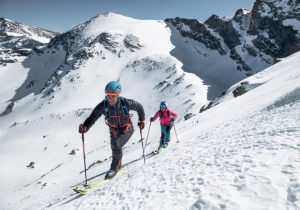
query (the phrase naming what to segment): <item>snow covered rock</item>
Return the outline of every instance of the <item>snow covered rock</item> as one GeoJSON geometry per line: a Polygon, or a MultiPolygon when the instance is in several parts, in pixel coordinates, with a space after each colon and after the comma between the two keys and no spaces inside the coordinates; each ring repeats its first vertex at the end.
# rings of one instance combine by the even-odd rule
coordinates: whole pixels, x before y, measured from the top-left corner
{"type": "Polygon", "coordinates": [[[19,57],[31,55],[31,50],[37,47],[43,46],[51,40],[54,37],[59,33],[52,32],[48,30],[19,23],[5,18],[0,18],[0,66],[5,66],[9,63],[13,63],[17,62],[19,57]]]}
{"type": "Polygon", "coordinates": [[[34,162],[30,162],[29,165],[26,166],[29,168],[34,168],[36,163],[34,162]]]}
{"type": "MultiPolygon", "coordinates": [[[[165,20],[169,23],[172,24],[183,37],[187,37],[200,43],[205,45],[206,49],[216,51],[222,56],[209,64],[216,67],[216,63],[223,63],[229,59],[236,63],[235,69],[245,72],[246,77],[252,75],[273,64],[277,58],[285,57],[294,53],[300,50],[300,43],[299,28],[300,22],[299,11],[300,3],[296,0],[287,0],[283,1],[277,0],[257,0],[254,5],[252,11],[245,9],[239,9],[236,13],[233,18],[223,18],[213,15],[203,23],[193,19],[177,18],[170,18],[165,20]]],[[[196,73],[197,75],[201,75],[200,72],[196,73]]]]}

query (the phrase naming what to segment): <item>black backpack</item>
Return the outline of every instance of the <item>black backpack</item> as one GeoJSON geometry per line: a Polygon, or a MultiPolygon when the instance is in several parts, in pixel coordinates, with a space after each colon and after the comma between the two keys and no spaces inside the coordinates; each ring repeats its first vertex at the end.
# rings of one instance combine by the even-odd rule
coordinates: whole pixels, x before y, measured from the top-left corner
{"type": "MultiPolygon", "coordinates": [[[[120,101],[120,103],[122,110],[125,115],[128,115],[129,113],[125,100],[125,98],[123,97],[119,97],[120,101]]],[[[108,118],[109,116],[109,106],[107,98],[104,101],[104,112],[105,118],[108,118]]]]}

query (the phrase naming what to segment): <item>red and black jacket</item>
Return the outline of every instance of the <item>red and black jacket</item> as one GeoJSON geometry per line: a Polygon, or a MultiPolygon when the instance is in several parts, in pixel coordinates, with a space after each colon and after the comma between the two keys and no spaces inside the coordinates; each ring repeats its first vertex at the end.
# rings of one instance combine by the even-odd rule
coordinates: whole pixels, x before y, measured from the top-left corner
{"type": "Polygon", "coordinates": [[[126,114],[122,108],[120,96],[115,106],[111,106],[109,105],[106,107],[105,103],[107,103],[106,99],[99,103],[94,109],[89,117],[85,120],[84,124],[88,129],[103,115],[105,116],[105,120],[107,125],[112,129],[124,129],[124,128],[128,129],[128,125],[129,126],[133,125],[130,119],[131,115],[128,113],[132,110],[137,112],[138,113],[139,121],[144,121],[145,117],[143,106],[139,103],[131,99],[123,98],[128,110],[126,114]],[[104,110],[107,109],[109,110],[104,110]]]}

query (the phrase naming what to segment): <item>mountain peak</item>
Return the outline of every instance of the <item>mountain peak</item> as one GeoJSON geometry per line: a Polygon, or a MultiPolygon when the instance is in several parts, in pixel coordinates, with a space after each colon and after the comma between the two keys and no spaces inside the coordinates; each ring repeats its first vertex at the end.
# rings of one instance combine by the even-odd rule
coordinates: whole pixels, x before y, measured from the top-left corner
{"type": "Polygon", "coordinates": [[[239,22],[241,23],[243,18],[247,16],[247,15],[251,13],[251,11],[248,11],[250,10],[243,8],[241,8],[237,10],[234,16],[233,20],[237,21],[235,22],[239,22]]]}
{"type": "Polygon", "coordinates": [[[12,20],[8,19],[4,17],[0,17],[0,23],[7,22],[15,22],[12,20]]]}
{"type": "Polygon", "coordinates": [[[250,13],[251,11],[245,8],[241,8],[237,10],[235,14],[235,17],[246,15],[250,13]]]}
{"type": "Polygon", "coordinates": [[[118,21],[123,20],[134,20],[133,18],[119,14],[111,12],[104,12],[106,13],[99,14],[92,18],[88,21],[86,23],[94,22],[94,21],[98,20],[105,21],[110,20],[108,21],[114,20],[118,21]]]}
{"type": "Polygon", "coordinates": [[[58,34],[58,33],[50,31],[49,30],[20,23],[16,21],[7,19],[8,18],[1,17],[0,20],[0,31],[4,34],[9,35],[7,36],[22,37],[20,36],[25,37],[38,41],[42,43],[47,43],[52,38],[58,34]]]}
{"type": "Polygon", "coordinates": [[[19,57],[27,56],[30,55],[32,49],[39,46],[42,46],[49,42],[52,38],[58,34],[54,32],[44,29],[16,22],[17,21],[10,20],[3,17],[0,17],[0,66],[5,66],[9,63],[13,63],[18,61],[19,57]],[[1,55],[6,55],[2,57],[1,55]]]}

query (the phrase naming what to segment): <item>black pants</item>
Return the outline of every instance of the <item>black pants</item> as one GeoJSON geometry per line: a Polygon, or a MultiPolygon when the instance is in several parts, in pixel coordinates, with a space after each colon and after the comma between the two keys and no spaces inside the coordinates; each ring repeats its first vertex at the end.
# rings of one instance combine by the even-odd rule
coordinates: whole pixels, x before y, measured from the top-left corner
{"type": "Polygon", "coordinates": [[[134,131],[133,126],[131,126],[126,132],[126,129],[110,129],[111,148],[112,150],[112,158],[111,169],[117,171],[119,170],[121,166],[122,154],[122,148],[128,141],[132,135],[134,131]]]}

